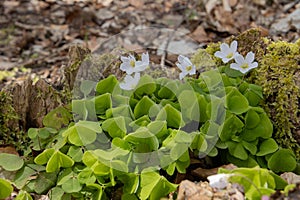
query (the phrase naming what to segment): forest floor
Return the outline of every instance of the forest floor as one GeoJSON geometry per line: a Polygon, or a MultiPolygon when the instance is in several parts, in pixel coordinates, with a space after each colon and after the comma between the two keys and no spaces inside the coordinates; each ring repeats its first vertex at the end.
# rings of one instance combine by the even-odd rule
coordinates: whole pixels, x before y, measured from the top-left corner
{"type": "MultiPolygon", "coordinates": [[[[167,28],[179,32],[183,35],[182,40],[170,45],[174,48],[180,48],[182,55],[187,47],[197,48],[204,47],[211,42],[221,41],[230,36],[235,35],[253,27],[259,27],[265,35],[274,40],[279,39],[294,42],[299,38],[300,28],[300,1],[290,0],[186,0],[182,1],[176,0],[146,0],[140,1],[130,0],[126,1],[116,0],[88,0],[84,1],[74,0],[44,0],[40,1],[34,0],[5,0],[0,2],[0,89],[6,85],[10,85],[13,82],[21,82],[29,76],[33,78],[45,78],[51,84],[56,84],[60,81],[62,69],[68,62],[68,51],[71,45],[79,44],[95,52],[100,48],[100,44],[115,35],[139,27],[146,27],[167,28]],[[186,41],[185,37],[193,41],[186,41]]],[[[126,44],[133,48],[137,44],[126,44]]]]}

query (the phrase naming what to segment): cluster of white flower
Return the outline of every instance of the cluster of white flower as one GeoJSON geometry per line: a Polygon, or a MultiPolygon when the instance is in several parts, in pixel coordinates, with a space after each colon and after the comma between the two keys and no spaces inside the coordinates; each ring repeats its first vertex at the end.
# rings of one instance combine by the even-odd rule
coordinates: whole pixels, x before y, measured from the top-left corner
{"type": "Polygon", "coordinates": [[[131,90],[135,88],[138,83],[140,79],[140,72],[144,71],[149,65],[149,54],[147,53],[143,53],[142,55],[142,59],[141,61],[137,61],[134,56],[130,55],[127,57],[125,57],[121,56],[121,59],[122,63],[120,66],[120,68],[121,70],[126,72],[126,77],[124,78],[124,82],[120,84],[120,87],[125,90],[131,90]],[[131,75],[134,73],[134,76],[131,75]]]}
{"type": "Polygon", "coordinates": [[[234,59],[236,63],[232,63],[230,64],[230,68],[237,70],[244,74],[248,72],[250,70],[257,67],[259,63],[255,62],[254,63],[254,58],[255,54],[252,51],[247,53],[246,57],[245,58],[237,52],[237,45],[239,44],[235,40],[231,42],[230,47],[228,44],[224,43],[221,44],[220,49],[222,51],[216,51],[214,55],[219,58],[221,58],[224,63],[228,63],[230,60],[234,59]]]}
{"type": "MultiPolygon", "coordinates": [[[[234,58],[235,62],[230,64],[230,68],[237,70],[244,74],[250,70],[257,67],[258,63],[254,61],[254,52],[248,52],[245,58],[237,52],[237,48],[238,42],[234,40],[230,45],[230,47],[227,43],[222,43],[220,47],[220,51],[215,52],[215,56],[222,59],[223,63],[227,63],[234,58]]],[[[124,78],[124,82],[120,84],[120,87],[125,90],[131,90],[135,88],[138,83],[140,79],[140,72],[144,71],[149,65],[149,53],[143,53],[141,57],[141,61],[137,61],[134,56],[130,54],[128,57],[121,56],[122,63],[119,68],[126,73],[126,77],[124,78]]],[[[190,59],[180,54],[178,57],[177,67],[182,71],[179,75],[179,79],[182,80],[187,74],[192,75],[196,74],[196,68],[190,60],[190,59]]]]}
{"type": "MultiPolygon", "coordinates": [[[[121,56],[122,65],[121,63],[120,68],[120,69],[125,72],[126,72],[126,75],[124,79],[124,82],[120,83],[120,87],[125,90],[131,90],[135,88],[138,83],[140,79],[140,72],[144,71],[149,65],[149,54],[147,53],[143,53],[141,58],[143,59],[141,61],[137,61],[134,56],[130,54],[128,57],[121,56]],[[131,75],[134,74],[134,76],[131,75]]],[[[187,74],[192,75],[196,73],[196,68],[188,58],[184,56],[180,55],[178,57],[178,62],[176,63],[177,67],[182,71],[179,75],[180,80],[184,78],[187,74]]]]}

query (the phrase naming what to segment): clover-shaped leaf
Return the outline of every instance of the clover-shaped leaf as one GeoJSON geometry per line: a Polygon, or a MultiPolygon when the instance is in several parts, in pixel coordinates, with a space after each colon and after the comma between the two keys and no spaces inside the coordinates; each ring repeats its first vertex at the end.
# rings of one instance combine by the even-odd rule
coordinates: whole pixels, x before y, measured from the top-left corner
{"type": "Polygon", "coordinates": [[[222,128],[222,133],[221,131],[220,137],[221,141],[227,141],[231,139],[236,133],[241,131],[244,126],[244,124],[237,116],[233,114],[229,114],[229,116],[225,121],[222,128]]]}
{"type": "Polygon", "coordinates": [[[118,82],[117,78],[113,75],[108,76],[107,78],[100,81],[98,83],[96,86],[96,90],[97,94],[102,95],[100,94],[111,93],[113,92],[115,87],[118,83],[118,82]]]}
{"type": "Polygon", "coordinates": [[[144,96],[136,105],[134,109],[134,114],[135,118],[138,118],[144,115],[149,115],[149,111],[155,104],[156,106],[155,102],[152,101],[148,96],[144,96]]]}
{"type": "Polygon", "coordinates": [[[82,80],[80,86],[80,90],[84,95],[85,97],[88,96],[95,87],[96,86],[96,82],[89,80],[82,80]]]}
{"type": "Polygon", "coordinates": [[[181,112],[180,112],[172,106],[169,104],[165,105],[167,106],[162,107],[164,108],[158,113],[156,120],[160,120],[162,121],[166,120],[167,122],[168,127],[177,128],[182,127],[184,124],[184,120],[183,122],[182,117],[181,112]]]}
{"type": "Polygon", "coordinates": [[[67,137],[70,143],[75,145],[77,146],[81,146],[93,143],[96,140],[97,134],[102,132],[102,130],[99,123],[98,122],[88,121],[79,121],[73,126],[67,129],[63,134],[64,137],[67,137]]]}
{"type": "Polygon", "coordinates": [[[141,190],[139,195],[141,200],[145,200],[147,199],[152,200],[156,200],[161,198],[168,194],[169,192],[174,191],[177,187],[177,185],[175,184],[170,183],[165,177],[161,176],[156,172],[142,172],[141,177],[141,190]]]}
{"type": "Polygon", "coordinates": [[[261,119],[260,118],[259,114],[252,109],[249,109],[246,115],[245,120],[245,124],[246,128],[251,129],[255,128],[260,122],[261,119]]]}
{"type": "Polygon", "coordinates": [[[116,117],[121,116],[129,118],[134,118],[134,115],[132,111],[130,106],[128,105],[124,105],[120,106],[106,110],[106,118],[116,117]]]}
{"type": "Polygon", "coordinates": [[[137,96],[141,97],[146,94],[147,95],[149,95],[153,93],[154,91],[155,93],[156,88],[156,84],[151,76],[145,75],[143,76],[142,76],[137,86],[136,85],[136,90],[134,92],[137,96]]]}
{"type": "Polygon", "coordinates": [[[226,88],[229,92],[226,96],[226,101],[225,105],[227,109],[231,111],[233,113],[239,115],[237,114],[241,114],[245,112],[249,109],[249,104],[247,98],[242,95],[238,90],[237,88],[232,87],[228,87],[226,88]]]}
{"type": "Polygon", "coordinates": [[[147,149],[150,150],[148,151],[157,150],[159,146],[159,144],[158,140],[155,136],[155,135],[150,132],[147,128],[142,127],[137,130],[136,131],[125,136],[125,141],[129,142],[137,146],[136,149],[138,151],[142,153],[146,151],[147,152],[146,148],[147,149]]]}
{"type": "Polygon", "coordinates": [[[174,99],[176,94],[177,89],[178,91],[178,86],[175,80],[171,81],[169,81],[165,84],[162,86],[161,87],[158,92],[158,97],[161,99],[174,99]]]}
{"type": "Polygon", "coordinates": [[[167,134],[168,132],[167,127],[167,123],[166,121],[162,121],[156,120],[152,122],[147,125],[147,127],[151,133],[155,135],[157,138],[161,138],[167,134]]]}
{"type": "Polygon", "coordinates": [[[240,138],[247,141],[253,141],[258,138],[260,137],[266,139],[271,137],[273,132],[273,126],[271,122],[266,113],[263,113],[259,114],[260,119],[260,123],[253,128],[254,129],[245,128],[243,132],[241,133],[240,138]]]}
{"type": "Polygon", "coordinates": [[[268,160],[268,167],[272,170],[277,173],[280,172],[287,172],[292,171],[296,168],[297,164],[297,162],[295,156],[291,150],[287,149],[280,149],[272,155],[268,160]]]}
{"type": "Polygon", "coordinates": [[[271,138],[269,138],[265,140],[260,144],[259,150],[256,155],[259,156],[264,156],[271,153],[275,152],[278,148],[278,146],[275,140],[271,138]]]}
{"type": "Polygon", "coordinates": [[[109,135],[113,138],[117,137],[122,138],[125,136],[127,131],[125,118],[121,116],[119,116],[117,117],[111,118],[106,120],[102,123],[102,127],[104,131],[108,132],[109,135]]]}
{"type": "Polygon", "coordinates": [[[112,105],[111,94],[107,93],[100,95],[95,97],[94,99],[95,103],[95,106],[96,114],[100,114],[101,115],[105,114],[106,110],[112,107],[112,105]]]}
{"type": "Polygon", "coordinates": [[[68,151],[67,155],[71,157],[75,162],[81,162],[83,154],[83,152],[82,148],[75,146],[71,146],[68,151]]]}
{"type": "Polygon", "coordinates": [[[24,164],[24,162],[22,158],[14,154],[4,153],[0,153],[0,166],[4,169],[8,171],[15,171],[21,169],[24,164]]]}
{"type": "Polygon", "coordinates": [[[64,154],[58,150],[52,149],[46,149],[34,159],[34,161],[37,165],[38,164],[42,165],[47,163],[46,170],[46,172],[54,172],[62,167],[65,168],[67,168],[73,166],[74,162],[70,157],[64,154]]]}
{"type": "Polygon", "coordinates": [[[226,144],[228,145],[228,149],[231,155],[233,155],[233,156],[242,160],[246,160],[248,158],[248,154],[241,143],[231,141],[227,141],[226,144]]]}

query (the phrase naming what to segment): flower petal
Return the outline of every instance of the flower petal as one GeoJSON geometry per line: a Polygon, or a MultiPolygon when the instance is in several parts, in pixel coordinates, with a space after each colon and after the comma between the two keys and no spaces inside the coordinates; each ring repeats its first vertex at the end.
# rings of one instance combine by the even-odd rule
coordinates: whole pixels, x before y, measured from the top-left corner
{"type": "Polygon", "coordinates": [[[130,62],[130,58],[128,57],[121,56],[121,61],[124,62],[130,62]]]}
{"type": "Polygon", "coordinates": [[[145,70],[148,66],[148,64],[141,61],[136,61],[136,64],[134,70],[136,72],[140,72],[145,70]]]}
{"type": "Polygon", "coordinates": [[[234,58],[236,62],[237,63],[241,65],[241,64],[245,63],[245,60],[243,56],[239,54],[240,55],[236,55],[234,58]]]}
{"type": "Polygon", "coordinates": [[[148,51],[147,53],[143,53],[142,56],[142,62],[148,65],[149,65],[149,56],[148,51]]]}
{"type": "Polygon", "coordinates": [[[233,52],[237,51],[237,48],[238,42],[235,40],[231,42],[230,47],[231,51],[233,52]]]}
{"type": "Polygon", "coordinates": [[[251,51],[252,52],[248,52],[245,59],[248,63],[250,63],[254,61],[255,54],[251,51]]]}
{"type": "Polygon", "coordinates": [[[228,63],[232,58],[223,57],[222,59],[223,63],[228,63]]]}
{"type": "Polygon", "coordinates": [[[185,71],[181,72],[179,75],[179,79],[182,80],[188,73],[185,71]]]}
{"type": "Polygon", "coordinates": [[[228,44],[224,43],[223,42],[220,46],[221,51],[224,53],[229,51],[229,49],[230,49],[228,44]]]}
{"type": "Polygon", "coordinates": [[[249,69],[257,68],[258,67],[258,63],[256,62],[254,62],[249,65],[249,69]]]}
{"type": "Polygon", "coordinates": [[[189,75],[193,75],[196,74],[196,69],[195,65],[192,65],[192,69],[189,71],[189,75]]]}
{"type": "Polygon", "coordinates": [[[185,67],[180,64],[182,63],[177,62],[176,65],[181,71],[185,71],[185,67]]]}
{"type": "Polygon", "coordinates": [[[223,53],[224,52],[218,51],[216,52],[215,52],[214,56],[218,57],[219,58],[223,58],[227,56],[223,53]]]}
{"type": "Polygon", "coordinates": [[[231,63],[230,66],[231,69],[234,69],[240,71],[240,65],[236,63],[231,63]]]}
{"type": "Polygon", "coordinates": [[[192,62],[189,60],[190,59],[184,56],[180,55],[179,54],[178,59],[179,62],[182,66],[183,67],[185,68],[192,65],[192,62]]]}

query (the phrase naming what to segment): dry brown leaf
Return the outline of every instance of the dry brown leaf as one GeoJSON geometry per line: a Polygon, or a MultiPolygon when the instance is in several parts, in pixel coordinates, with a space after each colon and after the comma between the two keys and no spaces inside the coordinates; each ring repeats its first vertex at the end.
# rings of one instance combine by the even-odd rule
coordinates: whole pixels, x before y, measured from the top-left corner
{"type": "Polygon", "coordinates": [[[192,36],[190,37],[200,43],[209,41],[211,40],[208,36],[204,28],[202,27],[204,26],[198,26],[193,32],[190,36],[192,36]]]}
{"type": "Polygon", "coordinates": [[[142,8],[144,4],[144,1],[142,0],[128,0],[128,1],[130,4],[131,5],[137,8],[142,8]]]}

